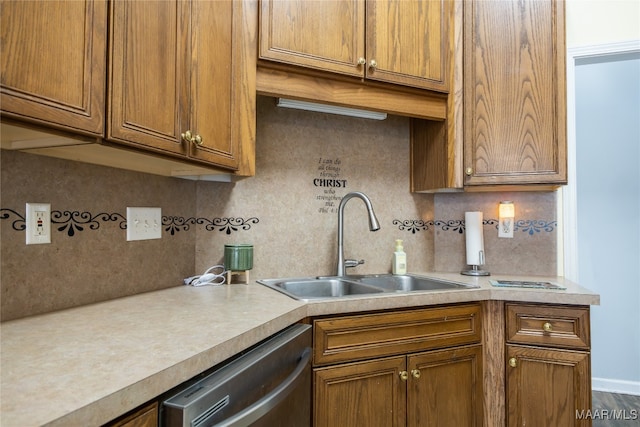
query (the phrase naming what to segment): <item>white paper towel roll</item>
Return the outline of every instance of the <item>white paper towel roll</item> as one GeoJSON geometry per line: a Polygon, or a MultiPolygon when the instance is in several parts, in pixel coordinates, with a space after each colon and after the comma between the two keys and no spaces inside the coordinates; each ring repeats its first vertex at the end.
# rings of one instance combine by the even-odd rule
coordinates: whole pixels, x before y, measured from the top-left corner
{"type": "Polygon", "coordinates": [[[484,257],[483,220],[483,212],[465,212],[466,253],[466,261],[468,265],[484,265],[485,262],[484,257]]]}

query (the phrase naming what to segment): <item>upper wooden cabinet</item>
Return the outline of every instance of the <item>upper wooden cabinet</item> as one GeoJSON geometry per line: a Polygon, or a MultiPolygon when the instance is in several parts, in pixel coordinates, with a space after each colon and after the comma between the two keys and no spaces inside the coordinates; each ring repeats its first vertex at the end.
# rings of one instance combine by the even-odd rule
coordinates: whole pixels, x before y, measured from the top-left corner
{"type": "Polygon", "coordinates": [[[104,107],[106,75],[106,48],[107,6],[105,1],[25,1],[1,0],[0,5],[0,64],[0,100],[3,116],[14,118],[92,136],[102,136],[104,131],[104,107]]]}
{"type": "Polygon", "coordinates": [[[366,67],[365,76],[369,79],[446,92],[449,90],[448,83],[449,57],[451,46],[449,31],[452,6],[452,0],[415,0],[411,1],[385,0],[367,0],[366,5],[366,67]]]}
{"type": "Polygon", "coordinates": [[[465,185],[566,183],[566,94],[564,2],[553,0],[528,0],[519,2],[501,1],[476,1],[465,3],[464,26],[465,38],[464,55],[464,153],[465,185]]]}
{"type": "Polygon", "coordinates": [[[33,153],[168,176],[198,176],[225,173],[246,176],[255,174],[256,79],[258,0],[192,1],[187,0],[151,1],[107,1],[21,1],[1,0],[1,106],[3,118],[16,119],[4,126],[0,140],[3,148],[26,150],[33,153]]]}
{"type": "Polygon", "coordinates": [[[335,73],[419,88],[446,92],[448,88],[448,73],[450,44],[449,25],[452,1],[446,0],[411,0],[403,1],[381,0],[345,0],[326,2],[298,0],[262,0],[261,5],[259,58],[335,73]]]}
{"type": "Polygon", "coordinates": [[[255,47],[255,24],[250,23],[252,18],[257,19],[246,1],[179,1],[111,2],[111,29],[107,139],[121,143],[144,147],[160,153],[181,156],[233,170],[242,175],[253,175],[255,166],[255,47]]]}
{"type": "Polygon", "coordinates": [[[503,1],[474,1],[456,2],[454,25],[455,54],[446,123],[414,121],[412,125],[411,191],[431,191],[447,188],[464,188],[469,189],[505,185],[549,187],[566,183],[566,94],[564,1],[558,0],[526,0],[521,2],[503,1]]]}
{"type": "Polygon", "coordinates": [[[107,135],[108,139],[126,143],[131,142],[155,148],[159,150],[186,155],[188,151],[187,145],[181,141],[180,133],[189,128],[188,87],[188,70],[190,60],[188,32],[190,28],[188,4],[180,1],[153,1],[137,2],[115,1],[111,3],[110,87],[107,135]]]}

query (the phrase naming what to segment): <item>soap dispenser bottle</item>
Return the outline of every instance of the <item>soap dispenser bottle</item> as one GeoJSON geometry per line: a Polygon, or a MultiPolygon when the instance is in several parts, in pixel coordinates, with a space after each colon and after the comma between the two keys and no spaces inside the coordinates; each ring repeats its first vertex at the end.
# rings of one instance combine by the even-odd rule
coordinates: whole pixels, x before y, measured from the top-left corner
{"type": "Polygon", "coordinates": [[[395,245],[395,250],[393,254],[392,269],[392,273],[398,275],[406,274],[407,270],[406,255],[403,248],[403,241],[399,239],[395,241],[396,247],[395,245]]]}

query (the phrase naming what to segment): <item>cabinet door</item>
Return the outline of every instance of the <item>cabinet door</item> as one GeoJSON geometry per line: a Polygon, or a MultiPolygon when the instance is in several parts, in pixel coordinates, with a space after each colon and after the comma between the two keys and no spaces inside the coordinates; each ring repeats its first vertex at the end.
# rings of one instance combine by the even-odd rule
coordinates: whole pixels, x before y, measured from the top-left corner
{"type": "Polygon", "coordinates": [[[483,421],[482,398],[482,346],[475,346],[435,351],[414,355],[408,357],[408,374],[409,372],[407,399],[408,426],[437,426],[441,427],[476,426],[482,426],[483,421]]]}
{"type": "Polygon", "coordinates": [[[158,427],[158,402],[154,402],[138,410],[115,422],[107,424],[108,427],[158,427]]]}
{"type": "Polygon", "coordinates": [[[560,0],[526,0],[517,2],[507,1],[474,1],[465,3],[464,30],[465,34],[464,95],[464,153],[465,185],[566,183],[566,100],[564,2],[560,0]]]}
{"type": "Polygon", "coordinates": [[[508,345],[507,350],[507,371],[506,380],[507,420],[508,426],[589,426],[591,421],[579,416],[591,408],[590,365],[588,353],[564,350],[546,349],[508,345]]]}
{"type": "Polygon", "coordinates": [[[104,108],[106,73],[106,43],[107,7],[105,1],[25,1],[3,0],[0,5],[1,94],[0,101],[3,115],[87,134],[102,136],[104,129],[104,108]]]}
{"type": "Polygon", "coordinates": [[[314,412],[315,427],[329,427],[340,426],[385,427],[404,426],[406,418],[406,382],[400,378],[400,373],[405,370],[405,356],[349,364],[339,365],[331,367],[315,369],[314,374],[315,401],[314,412]]]}
{"type": "Polygon", "coordinates": [[[364,36],[365,38],[364,24],[365,0],[318,1],[298,0],[261,0],[259,58],[355,76],[363,76],[363,65],[358,63],[359,59],[365,55],[364,36]]]}
{"type": "Polygon", "coordinates": [[[452,41],[449,32],[453,9],[451,0],[406,1],[388,0],[367,0],[366,43],[367,62],[366,78],[421,88],[443,91],[448,91],[449,52],[452,41]]]}
{"type": "Polygon", "coordinates": [[[238,62],[243,52],[240,45],[234,46],[234,29],[242,11],[242,2],[229,0],[219,1],[196,1],[192,3],[191,24],[192,28],[191,41],[192,52],[190,103],[190,121],[189,130],[195,135],[200,136],[200,143],[189,143],[189,156],[211,163],[235,169],[238,165],[238,143],[234,140],[235,134],[232,124],[244,111],[234,111],[237,94],[243,84],[242,77],[243,70],[239,66],[238,62]]]}
{"type": "Polygon", "coordinates": [[[164,153],[186,155],[187,149],[180,139],[181,131],[188,129],[188,85],[188,69],[190,60],[187,37],[189,26],[188,3],[181,1],[115,1],[111,2],[111,32],[108,115],[107,138],[123,143],[138,146],[164,153]]]}

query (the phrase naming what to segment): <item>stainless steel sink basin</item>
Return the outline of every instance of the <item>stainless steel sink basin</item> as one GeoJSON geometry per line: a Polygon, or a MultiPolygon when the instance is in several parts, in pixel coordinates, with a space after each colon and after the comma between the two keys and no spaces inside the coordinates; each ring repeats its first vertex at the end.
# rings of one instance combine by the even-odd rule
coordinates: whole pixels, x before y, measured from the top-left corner
{"type": "Polygon", "coordinates": [[[303,300],[343,297],[348,296],[381,293],[385,291],[383,289],[371,286],[366,284],[335,278],[320,279],[316,278],[304,278],[300,279],[275,279],[259,280],[258,282],[271,288],[286,294],[296,299],[303,300]]]}
{"type": "Polygon", "coordinates": [[[262,284],[285,294],[295,299],[307,301],[317,299],[325,299],[372,294],[429,291],[467,289],[479,287],[465,284],[424,277],[409,275],[398,275],[382,274],[380,275],[356,275],[340,277],[295,278],[287,279],[271,279],[257,280],[262,284]]]}
{"type": "Polygon", "coordinates": [[[464,289],[473,288],[474,286],[425,277],[406,275],[368,275],[353,279],[359,282],[378,287],[386,290],[406,292],[419,291],[430,291],[456,289],[464,289]]]}

